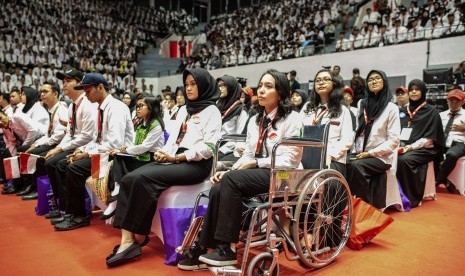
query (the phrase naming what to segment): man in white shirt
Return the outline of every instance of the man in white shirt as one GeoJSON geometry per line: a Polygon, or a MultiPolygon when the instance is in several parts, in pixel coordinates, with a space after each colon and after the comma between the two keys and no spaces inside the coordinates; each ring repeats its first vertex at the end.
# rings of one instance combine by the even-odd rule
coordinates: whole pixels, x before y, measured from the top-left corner
{"type": "MultiPolygon", "coordinates": [[[[22,112],[18,112],[9,117],[2,111],[0,111],[0,127],[3,128],[3,138],[5,143],[6,149],[4,148],[0,150],[0,158],[3,164],[3,159],[16,155],[20,148],[30,144],[43,134],[30,117],[22,112]]],[[[23,189],[22,181],[3,189],[2,194],[10,194],[19,192],[23,189]]],[[[0,178],[5,179],[4,168],[0,165],[0,178]]]]}
{"type": "Polygon", "coordinates": [[[367,8],[366,11],[366,15],[363,17],[362,22],[375,23],[376,23],[377,19],[381,16],[378,12],[373,12],[371,8],[367,8]]]}
{"type": "Polygon", "coordinates": [[[13,110],[13,113],[20,112],[21,112],[24,105],[21,101],[21,98],[20,91],[17,87],[13,87],[10,93],[10,104],[13,110]]]}
{"type": "Polygon", "coordinates": [[[444,31],[443,35],[446,36],[453,36],[458,35],[464,32],[464,27],[461,23],[460,21],[455,20],[455,16],[454,13],[449,13],[447,19],[448,17],[448,22],[444,24],[444,31]]]}
{"type": "Polygon", "coordinates": [[[417,17],[411,17],[410,20],[411,24],[411,28],[412,29],[408,30],[408,41],[411,42],[422,40],[424,37],[424,31],[423,27],[419,24],[419,21],[417,17]]]}
{"type": "Polygon", "coordinates": [[[344,32],[340,32],[338,38],[337,42],[336,43],[336,49],[335,47],[336,52],[345,51],[349,50],[350,49],[349,45],[350,47],[349,41],[345,38],[345,34],[344,32]]]}
{"type": "MultiPolygon", "coordinates": [[[[75,70],[69,70],[69,71],[57,73],[57,78],[63,80],[63,93],[71,99],[73,103],[69,106],[67,115],[68,121],[66,134],[59,144],[53,149],[47,152],[45,156],[45,167],[47,171],[55,198],[60,198],[58,208],[64,212],[66,205],[64,186],[59,185],[56,172],[57,163],[62,160],[66,160],[66,156],[73,153],[75,149],[88,143],[92,140],[95,134],[96,130],[95,120],[97,112],[97,106],[89,101],[85,95],[83,90],[75,90],[75,87],[81,82],[84,75],[81,71],[75,70]]],[[[58,218],[61,216],[59,210],[53,210],[44,217],[48,218],[58,218]]]]}
{"type": "Polygon", "coordinates": [[[75,87],[75,89],[83,89],[91,102],[98,103],[97,128],[97,134],[92,141],[85,145],[78,148],[65,160],[60,161],[57,165],[57,174],[62,185],[66,185],[66,216],[61,220],[55,220],[55,225],[54,227],[56,231],[66,231],[90,225],[90,218],[86,212],[85,207],[85,181],[91,174],[91,160],[90,156],[93,154],[109,152],[110,150],[117,149],[123,146],[132,144],[134,133],[134,128],[128,107],[120,101],[112,97],[108,92],[109,84],[102,75],[98,73],[89,73],[84,76],[81,85],[75,87]]]}
{"type": "Polygon", "coordinates": [[[407,41],[407,32],[408,32],[407,28],[401,25],[401,21],[400,18],[396,18],[395,21],[395,26],[391,28],[388,39],[389,39],[390,44],[397,44],[402,43],[407,41]]]}
{"type": "Polygon", "coordinates": [[[436,176],[436,185],[444,184],[450,193],[455,193],[456,189],[453,183],[450,182],[447,178],[456,166],[456,162],[460,157],[465,156],[465,111],[462,107],[465,102],[465,95],[463,91],[459,89],[453,89],[448,94],[447,101],[449,109],[440,113],[440,115],[444,129],[444,133],[446,137],[446,146],[447,150],[444,161],[441,165],[439,171],[436,176]]]}
{"type": "Polygon", "coordinates": [[[356,50],[362,48],[364,40],[364,38],[362,34],[360,34],[360,31],[358,27],[354,27],[349,39],[350,49],[352,50],[356,50]]]}
{"type": "MultiPolygon", "coordinates": [[[[68,111],[66,106],[59,102],[60,89],[57,83],[49,81],[43,84],[40,89],[42,102],[50,108],[48,109],[50,120],[47,133],[33,143],[26,152],[37,155],[45,156],[47,152],[53,149],[63,138],[66,132],[66,128],[60,121],[60,119],[67,122],[68,118],[68,111]]],[[[32,186],[30,193],[23,195],[23,200],[37,199],[37,176],[46,175],[45,162],[45,158],[38,158],[36,165],[36,170],[34,174],[22,174],[21,179],[23,182],[32,186]]]]}
{"type": "Polygon", "coordinates": [[[429,28],[425,28],[425,39],[436,39],[441,37],[444,31],[444,28],[440,25],[437,17],[436,16],[432,16],[434,17],[431,17],[431,25],[429,28]]]}

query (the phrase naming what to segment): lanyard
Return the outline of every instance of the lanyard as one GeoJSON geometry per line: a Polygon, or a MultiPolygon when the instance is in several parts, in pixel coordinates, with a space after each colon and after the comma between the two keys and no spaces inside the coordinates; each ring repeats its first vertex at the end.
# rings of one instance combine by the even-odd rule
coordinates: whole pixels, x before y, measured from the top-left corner
{"type": "Polygon", "coordinates": [[[223,120],[232,109],[233,108],[238,104],[241,102],[238,100],[232,104],[224,113],[222,116],[222,118],[223,120]]]}
{"type": "Polygon", "coordinates": [[[328,112],[328,110],[325,106],[324,110],[322,107],[320,113],[315,112],[315,117],[312,122],[312,125],[318,125],[318,124],[326,113],[328,112]]]}
{"type": "Polygon", "coordinates": [[[178,137],[176,141],[176,144],[180,144],[184,137],[186,132],[187,132],[187,121],[190,119],[191,115],[189,115],[185,117],[187,118],[182,122],[181,128],[178,137]]]}
{"type": "Polygon", "coordinates": [[[268,130],[271,126],[271,121],[272,120],[268,119],[269,121],[267,126],[264,130],[263,128],[263,125],[266,120],[267,120],[266,115],[265,115],[261,121],[259,129],[259,137],[256,148],[255,155],[257,156],[260,154],[263,144],[266,135],[268,130]]]}
{"type": "Polygon", "coordinates": [[[410,127],[411,122],[413,118],[416,114],[418,110],[422,108],[422,107],[426,105],[427,102],[426,101],[424,102],[419,106],[415,109],[413,113],[410,110],[410,106],[407,106],[407,109],[410,119],[408,122],[408,127],[410,127]]]}
{"type": "Polygon", "coordinates": [[[52,137],[51,136],[53,129],[53,123],[54,117],[59,106],[60,105],[58,105],[53,112],[51,116],[49,126],[48,133],[48,137],[52,137]]]}
{"type": "Polygon", "coordinates": [[[76,114],[81,103],[83,99],[83,96],[77,104],[72,103],[74,104],[73,109],[73,113],[70,122],[70,134],[71,138],[74,137],[75,130],[76,126],[76,114]]]}

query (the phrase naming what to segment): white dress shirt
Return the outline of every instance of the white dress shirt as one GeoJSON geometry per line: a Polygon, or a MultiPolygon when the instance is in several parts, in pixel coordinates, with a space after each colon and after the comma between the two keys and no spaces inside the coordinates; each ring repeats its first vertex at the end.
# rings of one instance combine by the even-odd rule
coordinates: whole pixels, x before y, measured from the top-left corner
{"type": "Polygon", "coordinates": [[[49,124],[50,119],[47,110],[39,103],[41,102],[36,102],[26,113],[37,125],[38,123],[38,128],[40,129],[42,134],[46,134],[48,130],[49,124]]]}
{"type": "MultiPolygon", "coordinates": [[[[454,131],[450,130],[447,141],[446,142],[446,146],[450,146],[452,143],[452,141],[460,142],[465,143],[465,131],[454,131]]],[[[461,108],[457,113],[457,115],[455,116],[452,124],[460,125],[465,123],[465,109],[461,108]]],[[[447,110],[440,113],[442,124],[444,131],[449,120],[449,114],[452,112],[449,110],[447,110]]]]}
{"type": "Polygon", "coordinates": [[[134,136],[134,140],[132,144],[126,148],[126,152],[129,154],[134,155],[138,155],[142,154],[146,152],[151,152],[151,153],[155,152],[163,147],[164,143],[164,133],[160,125],[158,125],[149,132],[146,137],[142,142],[141,144],[137,145],[135,145],[135,134],[134,136]]]}
{"type": "Polygon", "coordinates": [[[401,130],[398,106],[392,103],[389,103],[378,118],[374,120],[372,128],[365,147],[365,151],[387,164],[391,164],[393,159],[394,153],[400,142],[400,134],[401,130]]]}
{"type": "Polygon", "coordinates": [[[103,117],[101,135],[101,143],[97,142],[98,128],[98,111],[94,118],[96,131],[94,132],[94,136],[91,142],[80,148],[81,151],[89,153],[105,152],[122,147],[122,146],[131,144],[133,142],[134,134],[134,127],[128,106],[110,95],[108,95],[100,105],[100,110],[103,110],[103,117]]]}
{"type": "Polygon", "coordinates": [[[36,147],[44,145],[49,146],[57,145],[62,140],[66,133],[66,127],[60,123],[60,119],[63,120],[68,121],[68,110],[66,106],[62,102],[58,101],[53,107],[48,110],[51,117],[52,127],[50,138],[48,135],[48,128],[46,134],[33,143],[36,147]]]}
{"type": "Polygon", "coordinates": [[[71,137],[71,125],[69,122],[66,134],[58,146],[64,150],[73,150],[84,145],[88,143],[93,139],[96,129],[95,118],[97,118],[97,104],[90,102],[83,92],[68,108],[68,117],[70,122],[73,115],[73,105],[78,105],[76,112],[76,118],[74,135],[75,136],[71,137]]]}
{"type": "MultiPolygon", "coordinates": [[[[236,116],[235,116],[222,125],[221,130],[221,136],[228,135],[230,135],[241,134],[244,128],[248,118],[248,113],[244,110],[242,110],[240,114],[236,116]]],[[[234,151],[234,150],[236,143],[234,142],[227,142],[219,148],[219,151],[223,153],[223,154],[227,154],[234,151]]]]}
{"type": "MultiPolygon", "coordinates": [[[[280,119],[275,123],[276,129],[270,127],[267,133],[267,137],[265,145],[269,156],[261,158],[255,158],[255,151],[258,143],[259,133],[259,125],[256,124],[256,120],[257,114],[250,119],[247,130],[247,136],[244,151],[242,156],[233,166],[234,170],[244,163],[256,159],[259,168],[271,168],[271,156],[272,150],[275,144],[284,138],[299,137],[302,124],[302,116],[293,110],[285,119],[280,119]]],[[[300,164],[302,156],[302,147],[281,146],[277,148],[275,166],[279,169],[288,169],[297,168],[300,164]]],[[[271,120],[277,114],[277,108],[267,115],[271,120]]]]}
{"type": "Polygon", "coordinates": [[[163,149],[171,154],[175,154],[179,148],[186,148],[187,150],[183,152],[185,154],[187,161],[199,161],[203,159],[208,159],[212,157],[215,145],[221,136],[221,114],[217,107],[213,105],[207,107],[200,112],[191,116],[187,121],[187,130],[182,140],[179,145],[176,142],[180,132],[182,123],[186,120],[188,114],[185,106],[181,107],[178,113],[176,121],[176,127],[172,128],[178,130],[172,133],[171,133],[169,138],[163,149]]]}
{"type": "Polygon", "coordinates": [[[16,144],[27,145],[32,144],[35,140],[43,134],[37,126],[37,124],[28,116],[22,112],[18,112],[9,117],[9,129],[4,129],[4,139],[6,146],[9,150],[12,156],[16,155],[16,144]],[[21,141],[15,141],[17,137],[21,141]]]}
{"type": "MultiPolygon", "coordinates": [[[[349,109],[346,107],[341,105],[342,109],[341,114],[336,118],[330,118],[329,112],[326,112],[321,120],[321,124],[325,124],[329,122],[336,122],[340,124],[336,125],[330,125],[328,136],[327,155],[325,160],[330,160],[330,157],[333,157],[334,161],[346,164],[347,151],[352,147],[353,142],[354,134],[352,126],[352,118],[349,109]]],[[[308,104],[307,102],[300,112],[303,117],[303,121],[302,122],[304,126],[308,125],[312,125],[312,123],[315,118],[315,112],[304,113],[308,104]]]]}

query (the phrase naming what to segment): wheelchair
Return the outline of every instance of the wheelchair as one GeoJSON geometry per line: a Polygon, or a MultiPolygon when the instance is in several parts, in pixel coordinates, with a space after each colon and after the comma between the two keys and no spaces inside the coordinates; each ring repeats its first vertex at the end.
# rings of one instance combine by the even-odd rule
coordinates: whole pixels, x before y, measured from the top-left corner
{"type": "MultiPolygon", "coordinates": [[[[288,260],[299,260],[306,266],[313,269],[324,267],[334,261],[344,247],[348,239],[352,222],[352,210],[350,189],[343,175],[335,170],[326,168],[326,146],[328,139],[328,130],[331,123],[320,126],[305,126],[303,138],[284,139],[273,147],[271,158],[271,175],[269,193],[257,196],[254,200],[250,200],[244,203],[251,212],[250,222],[248,226],[248,231],[241,234],[240,240],[243,241],[243,254],[241,268],[221,268],[211,269],[217,275],[279,275],[279,266],[278,259],[281,249],[288,260]],[[275,167],[276,150],[281,146],[294,146],[305,147],[302,162],[304,169],[281,170],[275,167]],[[261,246],[265,248],[264,252],[257,254],[248,262],[250,249],[261,246]],[[319,159],[319,169],[309,169],[313,160],[319,159]],[[319,149],[319,154],[314,151],[319,149]]],[[[203,217],[194,217],[201,198],[208,197],[208,190],[198,195],[194,208],[192,223],[182,245],[177,249],[178,253],[187,254],[192,245],[195,241],[201,228],[203,217]]],[[[216,145],[216,151],[222,143],[228,141],[245,141],[245,136],[229,135],[221,138],[216,145]]],[[[218,158],[215,154],[215,165],[218,158]]]]}

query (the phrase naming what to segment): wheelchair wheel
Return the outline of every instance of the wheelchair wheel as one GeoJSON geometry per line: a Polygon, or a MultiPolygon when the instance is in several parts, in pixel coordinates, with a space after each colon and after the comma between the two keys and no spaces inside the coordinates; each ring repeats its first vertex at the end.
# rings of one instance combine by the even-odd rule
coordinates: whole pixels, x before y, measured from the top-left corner
{"type": "Polygon", "coordinates": [[[352,208],[350,191],[347,183],[343,176],[335,170],[325,169],[315,174],[306,184],[300,195],[296,205],[294,216],[296,221],[293,225],[293,238],[296,245],[298,255],[303,263],[310,267],[317,268],[322,267],[332,262],[344,247],[350,234],[352,208]]]}
{"type": "Polygon", "coordinates": [[[254,257],[251,261],[248,268],[247,273],[248,276],[259,276],[270,275],[275,276],[279,275],[279,266],[277,262],[271,274],[267,274],[265,273],[270,273],[270,269],[272,265],[273,261],[273,257],[271,253],[266,252],[262,252],[254,257]]]}

